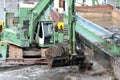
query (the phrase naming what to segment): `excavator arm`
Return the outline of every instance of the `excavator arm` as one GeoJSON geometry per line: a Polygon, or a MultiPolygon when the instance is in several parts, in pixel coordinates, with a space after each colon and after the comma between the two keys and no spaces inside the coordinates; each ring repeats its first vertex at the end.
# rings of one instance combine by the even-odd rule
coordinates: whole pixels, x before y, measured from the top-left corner
{"type": "Polygon", "coordinates": [[[30,43],[32,43],[32,42],[34,38],[33,39],[35,30],[37,28],[37,24],[39,20],[46,10],[47,9],[48,9],[51,4],[52,4],[54,0],[40,0],[36,6],[30,11],[30,21],[29,32],[29,36],[28,34],[30,43]]]}
{"type": "Polygon", "coordinates": [[[68,20],[69,28],[69,36],[68,34],[69,38],[69,50],[71,56],[72,54],[76,52],[74,52],[75,48],[75,31],[76,19],[75,6],[74,2],[75,4],[75,0],[68,0],[69,6],[68,16],[69,16],[68,20]]]}
{"type": "Polygon", "coordinates": [[[67,0],[68,4],[68,11],[69,9],[68,14],[69,18],[68,19],[68,24],[67,24],[69,28],[68,27],[69,31],[69,36],[68,34],[69,38],[69,43],[68,41],[69,47],[64,47],[67,45],[63,43],[65,42],[57,44],[55,47],[52,47],[47,50],[46,51],[45,53],[47,62],[49,67],[54,67],[67,66],[80,65],[78,66],[80,70],[82,67],[85,67],[85,69],[91,68],[92,64],[88,62],[85,62],[86,58],[84,52],[79,51],[81,50],[76,50],[75,52],[75,29],[76,21],[75,6],[75,0],[67,0]],[[76,53],[78,54],[75,54],[76,53]]]}

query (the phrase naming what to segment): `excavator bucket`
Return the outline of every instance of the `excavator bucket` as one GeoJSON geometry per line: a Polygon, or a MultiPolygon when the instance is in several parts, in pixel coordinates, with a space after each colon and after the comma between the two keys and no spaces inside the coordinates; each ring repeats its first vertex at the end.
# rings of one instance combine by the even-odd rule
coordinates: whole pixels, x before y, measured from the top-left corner
{"type": "Polygon", "coordinates": [[[62,44],[59,44],[55,47],[49,48],[45,53],[48,66],[51,68],[54,67],[69,66],[79,65],[84,63],[86,56],[82,53],[79,55],[75,55],[71,56],[73,57],[69,56],[68,51],[64,48],[62,44]]]}

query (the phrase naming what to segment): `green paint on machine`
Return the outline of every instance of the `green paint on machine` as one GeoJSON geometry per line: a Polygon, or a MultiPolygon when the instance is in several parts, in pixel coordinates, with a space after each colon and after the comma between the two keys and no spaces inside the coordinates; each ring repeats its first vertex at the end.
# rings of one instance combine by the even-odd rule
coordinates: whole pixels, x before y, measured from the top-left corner
{"type": "Polygon", "coordinates": [[[1,45],[0,48],[0,60],[6,60],[7,54],[7,47],[8,49],[7,45],[1,45]]]}

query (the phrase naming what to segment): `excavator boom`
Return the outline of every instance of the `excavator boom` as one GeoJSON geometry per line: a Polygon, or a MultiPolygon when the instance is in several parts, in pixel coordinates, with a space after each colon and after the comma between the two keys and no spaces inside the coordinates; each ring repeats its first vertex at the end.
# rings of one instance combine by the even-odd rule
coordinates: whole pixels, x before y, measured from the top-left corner
{"type": "Polygon", "coordinates": [[[53,2],[55,0],[40,0],[37,5],[38,6],[36,6],[31,10],[30,15],[30,21],[29,32],[29,36],[30,40],[29,38],[30,42],[31,43],[32,43],[34,35],[35,29],[37,28],[37,24],[41,17],[44,13],[46,10],[47,9],[48,9],[53,2]]]}

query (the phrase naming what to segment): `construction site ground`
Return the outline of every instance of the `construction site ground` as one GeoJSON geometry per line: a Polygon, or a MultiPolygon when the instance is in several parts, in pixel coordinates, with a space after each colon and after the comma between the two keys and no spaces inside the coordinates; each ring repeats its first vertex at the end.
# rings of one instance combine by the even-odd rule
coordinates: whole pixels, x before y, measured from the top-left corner
{"type": "Polygon", "coordinates": [[[9,66],[5,67],[3,65],[0,69],[0,80],[115,80],[114,74],[113,74],[112,70],[105,69],[95,61],[93,55],[95,55],[91,52],[93,51],[88,50],[86,55],[87,55],[88,59],[93,63],[93,69],[89,71],[81,72],[80,73],[77,66],[58,67],[50,69],[47,65],[29,65],[11,66],[13,67],[9,66]]]}

